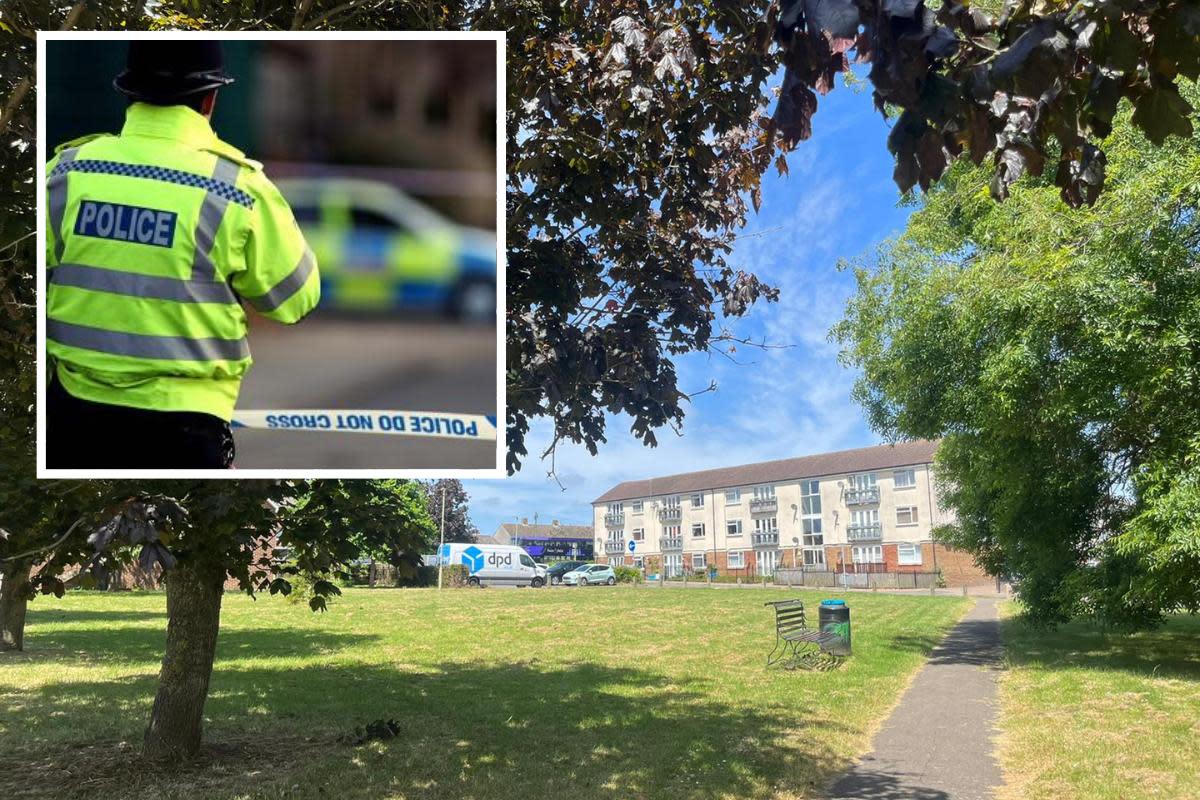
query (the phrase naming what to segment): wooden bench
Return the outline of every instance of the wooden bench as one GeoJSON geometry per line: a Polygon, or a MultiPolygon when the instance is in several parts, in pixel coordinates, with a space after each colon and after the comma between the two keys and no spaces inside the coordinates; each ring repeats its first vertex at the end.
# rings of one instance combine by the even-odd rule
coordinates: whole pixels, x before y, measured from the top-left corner
{"type": "Polygon", "coordinates": [[[840,659],[828,652],[828,646],[838,638],[835,634],[809,629],[807,625],[804,604],[800,599],[764,603],[773,608],[775,616],[775,645],[767,657],[767,667],[784,661],[784,668],[793,669],[798,667],[813,668],[830,668],[840,663],[840,659]]]}

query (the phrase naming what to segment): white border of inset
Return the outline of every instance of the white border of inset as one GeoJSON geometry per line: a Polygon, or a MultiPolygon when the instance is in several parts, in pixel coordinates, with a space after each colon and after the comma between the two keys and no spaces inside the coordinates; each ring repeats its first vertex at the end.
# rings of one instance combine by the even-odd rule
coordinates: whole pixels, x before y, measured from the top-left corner
{"type": "Polygon", "coordinates": [[[109,470],[47,469],[45,447],[45,400],[46,374],[45,351],[45,303],[46,275],[45,252],[45,192],[40,181],[36,182],[37,312],[36,476],[40,479],[67,478],[174,478],[234,480],[258,478],[452,478],[469,479],[506,477],[505,422],[506,416],[504,323],[506,306],[505,145],[506,73],[505,66],[506,32],[478,31],[279,32],[251,31],[153,32],[107,31],[37,32],[37,130],[36,155],[40,170],[46,163],[46,41],[76,40],[191,39],[309,41],[375,40],[396,41],[491,41],[496,43],[496,237],[497,241],[496,394],[497,437],[494,469],[286,469],[172,470],[113,469],[109,470]]]}

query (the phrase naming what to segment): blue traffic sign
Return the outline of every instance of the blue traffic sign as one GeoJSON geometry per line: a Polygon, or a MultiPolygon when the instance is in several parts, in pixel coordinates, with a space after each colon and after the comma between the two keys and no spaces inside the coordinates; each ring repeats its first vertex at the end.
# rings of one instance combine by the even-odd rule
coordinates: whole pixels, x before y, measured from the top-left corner
{"type": "Polygon", "coordinates": [[[636,544],[635,542],[631,540],[628,544],[628,548],[631,553],[635,551],[636,544]]]}

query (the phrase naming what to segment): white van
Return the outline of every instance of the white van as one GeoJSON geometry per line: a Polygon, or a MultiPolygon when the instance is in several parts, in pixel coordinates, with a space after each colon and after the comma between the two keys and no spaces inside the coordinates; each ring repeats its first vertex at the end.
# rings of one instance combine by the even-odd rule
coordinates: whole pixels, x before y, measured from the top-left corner
{"type": "Polygon", "coordinates": [[[541,587],[545,585],[546,579],[545,568],[539,568],[528,553],[522,547],[511,545],[447,543],[442,546],[439,560],[442,565],[460,564],[466,566],[468,573],[468,583],[473,586],[507,585],[541,587]]]}

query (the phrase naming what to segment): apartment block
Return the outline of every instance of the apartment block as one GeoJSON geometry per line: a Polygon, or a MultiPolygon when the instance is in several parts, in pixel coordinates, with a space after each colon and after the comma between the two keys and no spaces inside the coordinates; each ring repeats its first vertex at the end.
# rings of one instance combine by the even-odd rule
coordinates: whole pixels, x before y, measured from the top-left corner
{"type": "Polygon", "coordinates": [[[602,494],[592,503],[596,553],[598,560],[636,566],[671,576],[716,568],[718,573],[768,577],[781,567],[840,572],[936,572],[953,563],[953,573],[946,576],[949,583],[979,583],[988,580],[968,556],[932,542],[931,529],[953,519],[941,506],[930,470],[937,442],[922,440],[625,482],[602,494]]]}

